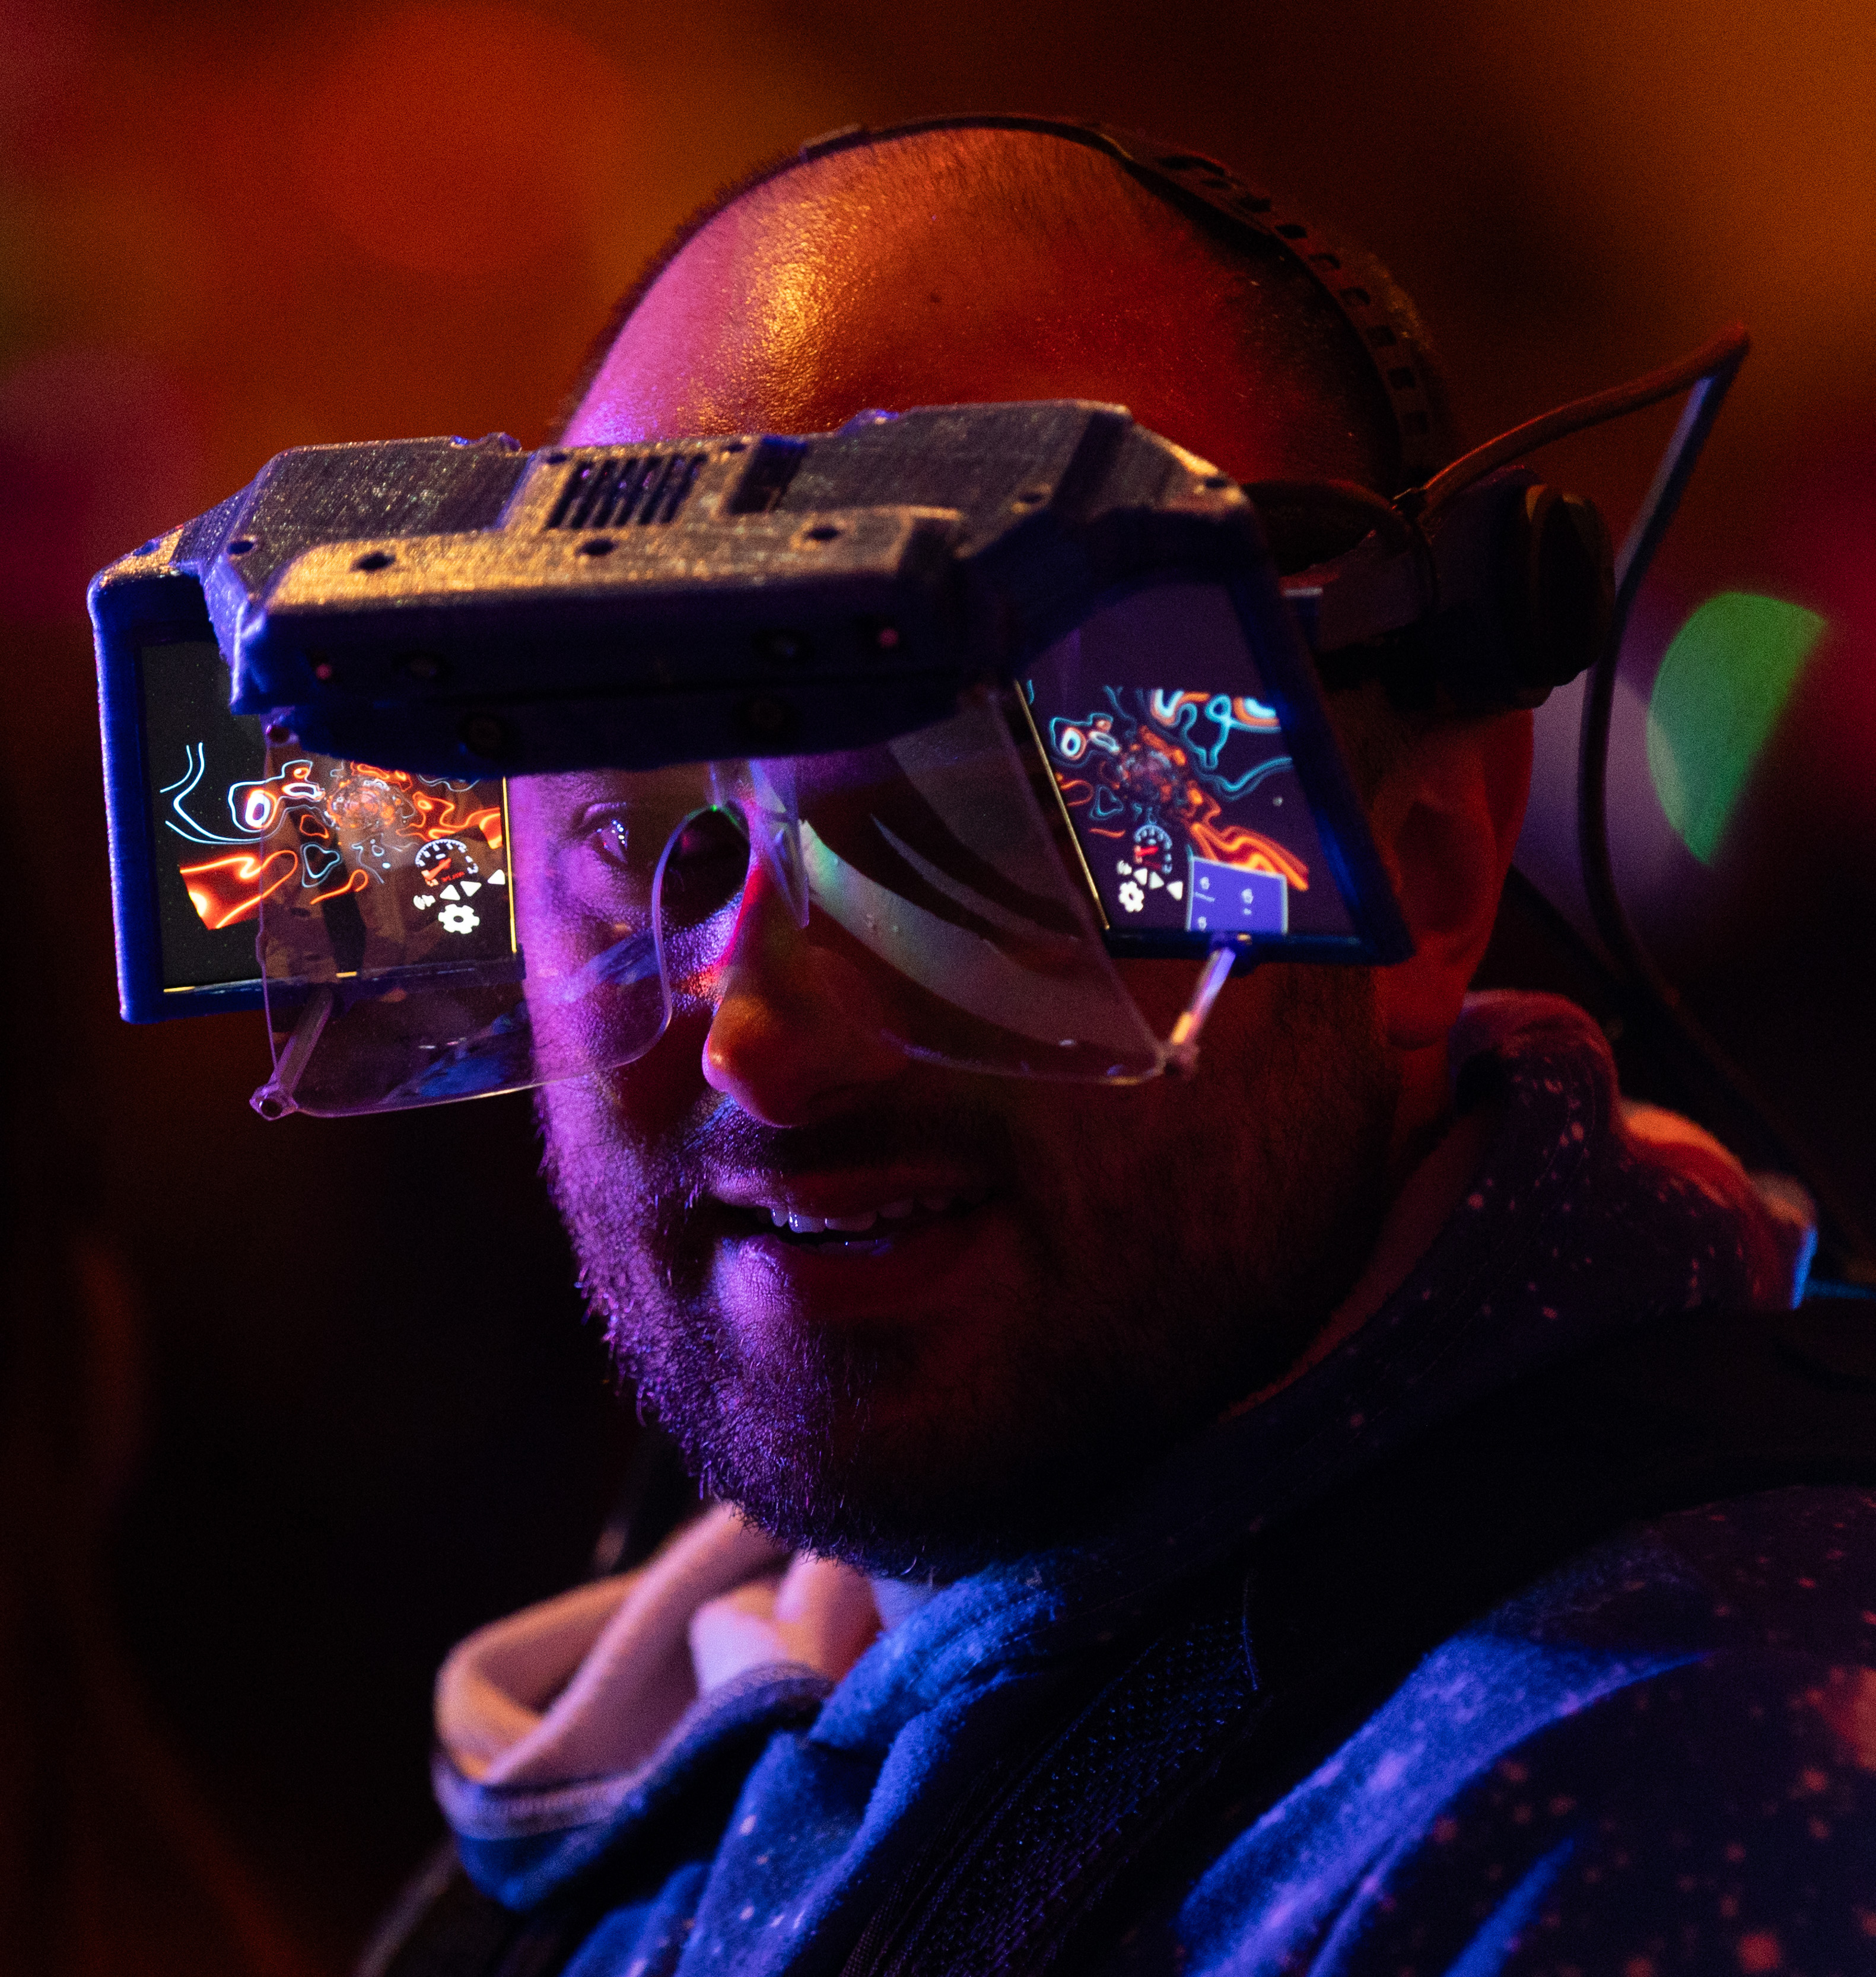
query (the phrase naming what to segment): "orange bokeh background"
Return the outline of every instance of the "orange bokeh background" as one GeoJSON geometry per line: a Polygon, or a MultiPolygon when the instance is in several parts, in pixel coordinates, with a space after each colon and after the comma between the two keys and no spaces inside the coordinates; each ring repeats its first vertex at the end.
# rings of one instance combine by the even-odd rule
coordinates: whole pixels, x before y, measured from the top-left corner
{"type": "MultiPolygon", "coordinates": [[[[1876,1074],[1859,933],[1876,898],[1876,35],[1859,0],[1398,6],[1366,0],[1108,0],[900,8],[852,0],[699,0],[659,9],[563,0],[233,5],[216,0],[0,0],[0,748],[9,856],[12,1154],[57,1236],[51,1270],[88,1345],[16,1346],[34,1380],[97,1429],[33,1456],[41,1484],[67,1459],[114,1479],[91,1522],[35,1524],[49,1586],[86,1546],[90,1590],[69,1622],[115,1673],[46,1650],[69,1705],[35,1762],[61,1779],[88,1736],[136,1773],[115,1797],[53,1793],[66,1865],[38,1891],[61,1969],[113,1968],[114,1945],[142,1941],[142,1968],[335,1971],[424,1837],[423,1683],[451,1633],[576,1573],[628,1442],[537,1190],[527,1109],[508,1101],[401,1122],[262,1127],[244,1105],[266,1053],[253,1018],[130,1031],[116,1022],[84,583],[102,563],[240,486],[276,451],[314,441],[503,429],[539,444],[588,341],[641,262],[691,208],[753,163],[828,129],[966,107],[1062,111],[1148,130],[1218,155],[1380,252],[1422,305],[1476,437],[1656,365],[1740,317],[1756,342],[1637,629],[1641,678],[1684,610],[1716,589],[1762,589],[1822,612],[1831,625],[1696,915],[1660,932],[1696,1006],[1802,1119],[1863,1202],[1876,1187],[1869,1119],[1876,1074]],[[460,1204],[452,1240],[418,1246],[408,1204],[443,1190],[460,1204]],[[107,1885],[121,1891],[83,1930],[64,1912],[107,1885]]],[[[1570,463],[1618,511],[1637,493],[1663,428],[1640,422],[1570,463]]]]}

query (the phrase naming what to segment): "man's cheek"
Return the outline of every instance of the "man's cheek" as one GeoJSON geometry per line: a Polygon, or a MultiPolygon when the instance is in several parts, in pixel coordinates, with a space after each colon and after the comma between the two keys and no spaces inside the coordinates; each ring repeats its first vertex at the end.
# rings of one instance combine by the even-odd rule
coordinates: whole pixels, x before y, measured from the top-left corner
{"type": "Polygon", "coordinates": [[[699,1105],[710,1096],[701,1071],[702,1045],[708,1028],[708,1016],[681,1011],[674,1015],[662,1038],[643,1057],[588,1080],[594,1100],[603,1107],[610,1137],[654,1154],[685,1133],[696,1117],[699,1105]]]}
{"type": "Polygon", "coordinates": [[[596,1305],[609,1315],[623,1301],[636,1297],[660,1279],[658,1253],[668,1246],[659,1235],[663,1218],[657,1212],[661,1191],[652,1180],[598,1079],[547,1087],[537,1103],[547,1147],[547,1170],[557,1206],[575,1249],[582,1282],[596,1305]]]}
{"type": "Polygon", "coordinates": [[[702,1051],[710,1023],[695,1014],[678,1014],[646,1055],[610,1069],[541,1087],[537,1107],[555,1163],[565,1163],[577,1150],[601,1146],[629,1150],[642,1163],[651,1164],[682,1140],[698,1118],[698,1107],[710,1094],[702,1074],[702,1051]]]}

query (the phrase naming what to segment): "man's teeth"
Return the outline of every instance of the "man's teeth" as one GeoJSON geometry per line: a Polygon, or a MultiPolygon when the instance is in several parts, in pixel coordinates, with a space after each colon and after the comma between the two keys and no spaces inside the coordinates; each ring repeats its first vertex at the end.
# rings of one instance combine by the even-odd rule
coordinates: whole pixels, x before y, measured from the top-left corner
{"type": "Polygon", "coordinates": [[[910,1216],[917,1208],[940,1214],[952,1208],[961,1198],[953,1195],[925,1195],[884,1204],[877,1210],[864,1210],[850,1216],[820,1217],[772,1206],[768,1211],[774,1226],[797,1235],[814,1235],[828,1233],[857,1235],[872,1229],[879,1222],[901,1220],[910,1216]]]}

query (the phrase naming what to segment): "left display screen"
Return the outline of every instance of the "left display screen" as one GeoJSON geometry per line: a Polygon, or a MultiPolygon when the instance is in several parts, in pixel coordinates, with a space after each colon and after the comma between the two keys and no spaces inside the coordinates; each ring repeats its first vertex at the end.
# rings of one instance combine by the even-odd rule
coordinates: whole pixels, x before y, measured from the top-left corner
{"type": "Polygon", "coordinates": [[[258,718],[236,717],[228,708],[229,672],[213,642],[203,640],[147,645],[140,652],[142,724],[150,849],[160,947],[160,985],[166,995],[210,985],[259,982],[261,971],[256,955],[258,889],[253,907],[239,911],[231,880],[242,858],[253,863],[259,834],[238,830],[226,806],[233,788],[265,773],[266,748],[258,718]],[[226,909],[217,910],[212,902],[218,893],[226,897],[226,909]]]}
{"type": "MultiPolygon", "coordinates": [[[[229,711],[227,669],[213,643],[198,639],[147,645],[141,649],[143,731],[163,991],[166,996],[210,987],[260,982],[256,942],[263,903],[342,913],[357,924],[361,951],[368,928],[404,962],[494,962],[516,952],[509,883],[505,788],[501,781],[431,778],[312,754],[276,751],[271,765],[259,721],[229,711]]],[[[391,960],[360,952],[352,965],[391,960]]]]}

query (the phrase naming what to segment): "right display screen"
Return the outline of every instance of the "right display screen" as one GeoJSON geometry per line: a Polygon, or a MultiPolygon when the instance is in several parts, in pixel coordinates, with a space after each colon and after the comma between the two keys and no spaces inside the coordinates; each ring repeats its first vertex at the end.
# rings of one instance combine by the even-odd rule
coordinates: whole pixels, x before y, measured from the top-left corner
{"type": "Polygon", "coordinates": [[[1115,936],[1189,936],[1196,945],[1223,936],[1345,936],[1354,923],[1326,857],[1276,707],[1270,701],[1228,594],[1214,586],[1177,585],[1146,591],[1104,609],[1044,654],[1025,686],[1030,714],[1092,886],[1115,936]]]}

